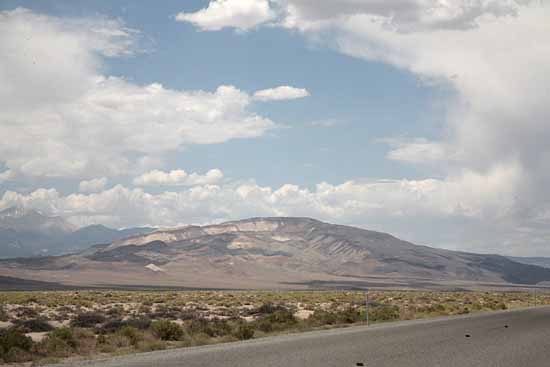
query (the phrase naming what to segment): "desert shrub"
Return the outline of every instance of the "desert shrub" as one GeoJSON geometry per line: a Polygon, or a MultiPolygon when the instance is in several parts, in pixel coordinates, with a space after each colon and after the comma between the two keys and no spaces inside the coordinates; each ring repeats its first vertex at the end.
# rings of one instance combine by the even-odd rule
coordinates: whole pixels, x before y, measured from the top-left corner
{"type": "MultiPolygon", "coordinates": [[[[364,319],[364,313],[360,312],[360,310],[359,309],[351,308],[351,307],[339,312],[338,313],[338,322],[341,323],[353,323],[361,321],[364,319]]],[[[397,318],[399,318],[399,309],[397,309],[397,318]]]]}
{"type": "Polygon", "coordinates": [[[74,334],[73,330],[67,327],[63,327],[56,329],[51,332],[48,334],[48,338],[55,338],[64,341],[68,346],[72,348],[76,348],[78,342],[74,334]]]}
{"type": "MultiPolygon", "coordinates": [[[[308,323],[315,326],[331,325],[355,323],[361,321],[365,318],[363,312],[356,308],[349,307],[343,310],[328,311],[324,310],[315,310],[313,314],[308,317],[307,321],[308,323]]],[[[369,311],[369,317],[372,313],[372,308],[370,313],[369,311]]]]}
{"type": "Polygon", "coordinates": [[[19,308],[15,309],[15,313],[18,319],[27,319],[36,318],[40,315],[36,309],[29,307],[17,307],[19,308]]]}
{"type": "Polygon", "coordinates": [[[285,309],[276,311],[255,321],[254,325],[260,330],[264,332],[268,332],[284,330],[292,327],[296,325],[298,321],[291,312],[285,309]]]}
{"type": "Polygon", "coordinates": [[[246,340],[250,339],[254,337],[254,328],[250,325],[245,323],[241,323],[241,325],[240,323],[235,331],[234,330],[233,336],[240,340],[246,340]]]}
{"type": "Polygon", "coordinates": [[[156,319],[165,319],[174,320],[178,319],[181,313],[179,309],[162,304],[156,306],[155,312],[152,312],[150,315],[151,318],[156,319]]]}
{"type": "Polygon", "coordinates": [[[276,312],[282,311],[286,311],[288,310],[285,306],[277,304],[275,304],[271,302],[266,302],[261,305],[261,306],[257,308],[256,313],[265,314],[272,314],[276,312]]]}
{"type": "Polygon", "coordinates": [[[2,359],[6,362],[19,363],[30,361],[33,359],[32,354],[28,351],[17,347],[13,347],[4,355],[2,359]]]}
{"type": "Polygon", "coordinates": [[[506,304],[505,304],[501,302],[500,303],[495,301],[493,302],[489,302],[486,306],[492,310],[506,310],[507,308],[506,304]]]}
{"type": "Polygon", "coordinates": [[[104,315],[100,313],[94,312],[90,312],[86,313],[82,313],[77,315],[70,323],[72,327],[76,327],[85,328],[94,327],[99,324],[103,323],[106,319],[104,315]]]}
{"type": "Polygon", "coordinates": [[[85,329],[78,328],[73,330],[73,336],[76,341],[76,352],[81,355],[85,354],[89,354],[95,351],[97,342],[95,335],[91,329],[85,329]]]}
{"type": "Polygon", "coordinates": [[[389,305],[380,305],[375,307],[369,308],[369,320],[374,321],[386,321],[399,320],[400,316],[399,306],[389,305]]]}
{"type": "Polygon", "coordinates": [[[180,319],[183,320],[188,320],[201,319],[201,318],[200,314],[194,311],[189,310],[185,310],[180,313],[180,319]]]}
{"type": "Polygon", "coordinates": [[[116,350],[116,347],[112,346],[109,342],[110,341],[108,336],[103,334],[99,334],[97,338],[97,347],[100,352],[104,352],[107,353],[112,352],[116,350]]]}
{"type": "Polygon", "coordinates": [[[5,306],[4,304],[0,304],[0,321],[4,321],[4,322],[9,320],[9,316],[5,308],[5,306]]]}
{"type": "Polygon", "coordinates": [[[61,313],[71,313],[73,311],[70,307],[63,305],[65,306],[60,306],[56,308],[56,312],[61,313]]]}
{"type": "Polygon", "coordinates": [[[152,335],[147,333],[143,333],[143,339],[138,342],[136,346],[137,350],[141,352],[148,352],[157,350],[161,350],[166,348],[166,344],[163,342],[159,340],[152,335]]]}
{"type": "Polygon", "coordinates": [[[0,331],[0,358],[6,362],[22,362],[30,359],[30,355],[29,352],[33,345],[32,339],[24,335],[25,334],[15,328],[10,328],[5,330],[0,331]]]}
{"type": "Polygon", "coordinates": [[[116,351],[121,348],[128,348],[131,344],[129,339],[123,335],[117,333],[114,334],[106,335],[101,335],[98,339],[98,347],[101,352],[112,353],[116,351]]]}
{"type": "Polygon", "coordinates": [[[119,317],[123,315],[124,311],[123,307],[118,305],[108,309],[106,312],[107,315],[111,317],[119,317]]]}
{"type": "Polygon", "coordinates": [[[276,311],[268,316],[266,318],[270,320],[275,323],[282,323],[293,324],[297,322],[296,318],[294,317],[293,313],[287,310],[278,310],[280,311],[276,311]]]}
{"type": "Polygon", "coordinates": [[[224,320],[208,320],[201,318],[190,320],[190,322],[187,325],[187,329],[189,333],[193,335],[202,333],[207,335],[210,337],[218,337],[232,334],[232,329],[228,322],[224,320]]]}
{"type": "Polygon", "coordinates": [[[66,306],[56,307],[54,319],[60,321],[66,320],[70,318],[70,314],[72,313],[72,309],[69,307],[66,306]]]}
{"type": "Polygon", "coordinates": [[[151,305],[142,304],[138,309],[138,313],[150,315],[148,314],[151,314],[152,310],[150,306],[151,305]]]}
{"type": "Polygon", "coordinates": [[[338,323],[338,319],[336,313],[331,312],[323,310],[315,310],[313,314],[308,317],[310,318],[307,319],[310,324],[317,325],[333,325],[338,323]]]}
{"type": "Polygon", "coordinates": [[[126,326],[129,326],[139,330],[146,330],[150,328],[151,324],[151,320],[145,317],[141,317],[139,318],[134,318],[126,320],[117,319],[111,320],[106,322],[96,329],[99,334],[114,333],[126,326]]]}
{"type": "Polygon", "coordinates": [[[149,329],[151,325],[151,321],[149,318],[145,317],[137,317],[139,318],[135,318],[129,319],[125,321],[126,325],[133,327],[140,330],[145,330],[149,329]]]}
{"type": "Polygon", "coordinates": [[[131,345],[136,346],[142,339],[143,341],[143,333],[137,329],[131,326],[123,326],[118,332],[118,334],[128,339],[131,345]]]}
{"type": "Polygon", "coordinates": [[[126,321],[124,321],[120,319],[112,319],[114,320],[109,320],[107,321],[99,327],[97,328],[97,332],[101,334],[112,333],[113,333],[119,330],[124,326],[126,325],[126,321]]]}
{"type": "Polygon", "coordinates": [[[25,333],[34,332],[46,332],[51,331],[54,329],[46,320],[38,318],[40,319],[18,320],[14,323],[18,329],[25,333]]]}
{"type": "Polygon", "coordinates": [[[154,334],[158,337],[163,340],[178,340],[183,337],[184,333],[183,328],[179,325],[175,323],[168,320],[159,320],[161,321],[156,321],[151,324],[151,328],[154,334]]]}
{"type": "Polygon", "coordinates": [[[51,333],[36,346],[36,351],[43,356],[54,357],[67,357],[74,353],[76,345],[76,340],[72,340],[72,332],[70,333],[71,337],[66,339],[66,335],[60,334],[55,334],[51,333]]]}
{"type": "Polygon", "coordinates": [[[209,324],[209,329],[207,333],[205,333],[212,337],[221,337],[229,335],[231,335],[233,330],[231,326],[227,321],[223,320],[212,320],[209,324]]]}
{"type": "Polygon", "coordinates": [[[29,296],[25,298],[27,299],[22,300],[22,302],[23,304],[36,303],[36,304],[40,302],[39,301],[35,296],[29,296]]]}

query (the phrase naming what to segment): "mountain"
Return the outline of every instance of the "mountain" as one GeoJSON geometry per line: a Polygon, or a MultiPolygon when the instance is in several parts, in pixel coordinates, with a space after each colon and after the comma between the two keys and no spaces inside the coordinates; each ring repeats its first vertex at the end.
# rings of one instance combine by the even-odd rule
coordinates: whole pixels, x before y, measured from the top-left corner
{"type": "Polygon", "coordinates": [[[550,269],[519,263],[498,255],[483,255],[419,246],[384,233],[340,225],[330,224],[307,218],[253,218],[207,226],[190,226],[153,232],[113,241],[109,244],[95,246],[80,253],[63,256],[0,261],[0,275],[83,286],[135,286],[139,285],[209,288],[303,288],[334,285],[350,287],[422,287],[469,288],[481,285],[535,284],[550,280],[550,269]]]}
{"type": "Polygon", "coordinates": [[[0,257],[26,256],[37,255],[48,253],[57,248],[64,237],[76,229],[66,221],[60,217],[51,217],[45,216],[36,211],[14,207],[0,211],[0,257]]]}
{"type": "Polygon", "coordinates": [[[59,216],[46,216],[33,210],[11,207],[0,212],[0,258],[38,256],[62,254],[81,250],[95,244],[107,243],[127,237],[152,232],[154,228],[133,228],[121,230],[111,229],[101,225],[94,225],[78,229],[59,216]]]}
{"type": "Polygon", "coordinates": [[[129,237],[145,234],[152,232],[157,229],[149,227],[139,227],[123,229],[114,229],[101,225],[92,225],[78,229],[71,233],[63,239],[67,248],[75,250],[83,249],[95,244],[108,244],[114,241],[123,239],[129,237]]]}
{"type": "Polygon", "coordinates": [[[526,264],[538,266],[546,268],[550,268],[550,258],[546,257],[508,257],[510,260],[521,263],[526,264]]]}
{"type": "Polygon", "coordinates": [[[0,211],[0,229],[11,229],[18,232],[27,232],[46,233],[55,235],[69,233],[76,229],[76,228],[60,217],[51,217],[45,216],[36,211],[15,207],[11,207],[4,210],[0,211]]]}

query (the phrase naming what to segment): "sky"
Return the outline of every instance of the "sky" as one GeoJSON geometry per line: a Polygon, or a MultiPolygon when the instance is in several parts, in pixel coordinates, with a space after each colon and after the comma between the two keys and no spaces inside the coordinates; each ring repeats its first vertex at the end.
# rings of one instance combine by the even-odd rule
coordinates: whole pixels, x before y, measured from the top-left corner
{"type": "Polygon", "coordinates": [[[305,216],[331,222],[387,232],[419,244],[468,251],[531,256],[550,256],[550,133],[548,118],[550,111],[550,3],[541,0],[237,0],[137,2],[133,1],[3,1],[0,9],[0,209],[19,206],[62,217],[80,226],[98,223],[117,228],[146,225],[171,226],[212,223],[258,216],[305,216]]]}

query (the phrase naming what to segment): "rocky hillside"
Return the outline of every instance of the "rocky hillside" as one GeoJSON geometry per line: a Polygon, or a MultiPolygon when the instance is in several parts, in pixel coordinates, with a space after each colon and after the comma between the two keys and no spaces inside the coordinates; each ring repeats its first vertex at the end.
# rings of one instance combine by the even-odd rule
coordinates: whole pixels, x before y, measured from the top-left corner
{"type": "Polygon", "coordinates": [[[442,284],[505,283],[534,284],[550,279],[550,269],[519,263],[501,256],[464,253],[415,245],[387,234],[346,226],[330,224],[307,218],[254,218],[206,226],[191,226],[154,232],[114,241],[110,244],[96,247],[76,255],[31,260],[3,261],[0,265],[0,275],[62,282],[68,284],[165,285],[185,287],[230,288],[270,288],[306,286],[310,284],[360,284],[364,282],[375,285],[412,286],[426,284],[442,284]]]}

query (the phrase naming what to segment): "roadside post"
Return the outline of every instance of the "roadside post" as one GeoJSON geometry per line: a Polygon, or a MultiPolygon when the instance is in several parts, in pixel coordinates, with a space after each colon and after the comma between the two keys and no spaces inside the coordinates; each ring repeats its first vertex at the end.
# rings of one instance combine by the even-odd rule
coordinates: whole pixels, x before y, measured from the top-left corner
{"type": "Polygon", "coordinates": [[[366,325],[369,326],[369,290],[367,287],[366,292],[366,310],[365,314],[366,320],[366,325]]]}

